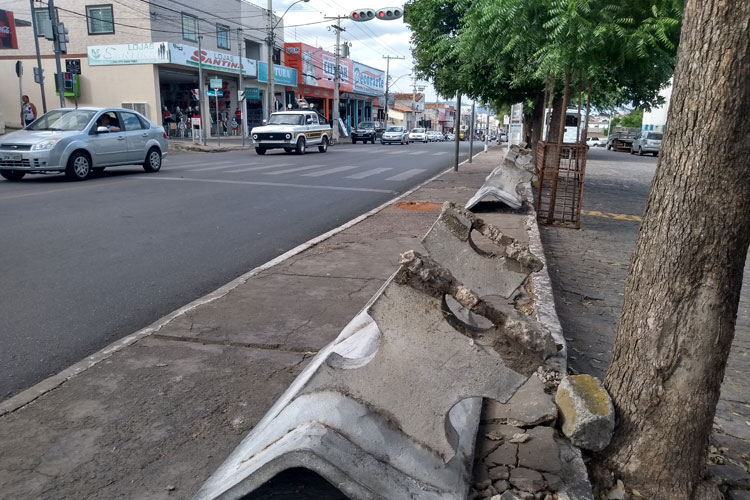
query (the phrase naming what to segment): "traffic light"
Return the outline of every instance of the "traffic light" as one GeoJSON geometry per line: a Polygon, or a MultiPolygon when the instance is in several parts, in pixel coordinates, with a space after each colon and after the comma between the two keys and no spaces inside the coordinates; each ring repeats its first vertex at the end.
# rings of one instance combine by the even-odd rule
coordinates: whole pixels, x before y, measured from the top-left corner
{"type": "Polygon", "coordinates": [[[54,48],[56,52],[59,52],[64,54],[67,53],[67,42],[69,41],[68,30],[63,23],[58,23],[53,25],[54,37],[54,48]]]}
{"type": "Polygon", "coordinates": [[[393,7],[389,8],[384,8],[377,11],[377,18],[380,20],[393,20],[401,18],[403,15],[403,10],[398,7],[393,7]]]}
{"type": "Polygon", "coordinates": [[[63,88],[65,92],[73,92],[75,85],[75,79],[74,81],[75,76],[71,73],[67,72],[63,72],[63,88]]]}
{"type": "Polygon", "coordinates": [[[372,9],[366,8],[364,9],[360,9],[350,12],[350,19],[359,22],[365,22],[371,20],[375,18],[375,11],[372,9]]]}

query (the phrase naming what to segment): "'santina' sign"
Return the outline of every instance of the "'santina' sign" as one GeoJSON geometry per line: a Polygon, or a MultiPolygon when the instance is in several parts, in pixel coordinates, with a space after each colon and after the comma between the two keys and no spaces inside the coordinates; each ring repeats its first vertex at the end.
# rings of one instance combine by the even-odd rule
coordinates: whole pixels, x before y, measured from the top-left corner
{"type": "MultiPolygon", "coordinates": [[[[205,51],[201,51],[202,55],[200,62],[203,64],[231,69],[237,71],[241,70],[241,65],[236,61],[233,56],[214,52],[212,57],[208,57],[208,53],[205,51]]],[[[193,54],[190,58],[190,62],[199,63],[199,51],[195,50],[193,54]]]]}

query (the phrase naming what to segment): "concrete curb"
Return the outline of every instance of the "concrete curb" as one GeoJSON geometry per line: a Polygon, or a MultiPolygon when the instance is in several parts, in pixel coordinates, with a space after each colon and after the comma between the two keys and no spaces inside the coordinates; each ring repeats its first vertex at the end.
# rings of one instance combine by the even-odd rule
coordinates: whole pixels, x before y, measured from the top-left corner
{"type": "MultiPolygon", "coordinates": [[[[426,180],[408,191],[353,219],[323,234],[312,239],[257,267],[208,294],[193,301],[179,308],[138,331],[112,343],[81,361],[0,403],[0,417],[16,411],[62,385],[67,381],[93,367],[125,348],[159,331],[173,320],[198,307],[222,297],[260,273],[285,261],[353,226],[375,215],[396,202],[409,196],[426,185],[452,171],[451,167],[426,180]]],[[[468,163],[468,159],[460,163],[459,166],[468,163]]],[[[472,158],[482,153],[477,152],[472,158]]]]}

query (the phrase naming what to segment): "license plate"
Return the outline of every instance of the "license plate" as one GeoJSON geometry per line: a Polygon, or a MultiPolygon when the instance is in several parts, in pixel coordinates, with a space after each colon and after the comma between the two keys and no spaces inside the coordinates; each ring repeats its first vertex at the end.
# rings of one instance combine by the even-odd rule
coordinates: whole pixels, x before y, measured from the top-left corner
{"type": "Polygon", "coordinates": [[[22,155],[20,154],[9,154],[5,153],[7,154],[3,154],[2,159],[6,161],[21,161],[22,159],[22,155]]]}

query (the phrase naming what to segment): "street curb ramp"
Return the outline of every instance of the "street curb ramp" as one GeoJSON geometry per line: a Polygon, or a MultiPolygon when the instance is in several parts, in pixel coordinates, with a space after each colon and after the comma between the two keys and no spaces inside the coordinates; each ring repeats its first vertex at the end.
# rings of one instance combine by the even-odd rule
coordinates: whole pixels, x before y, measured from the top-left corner
{"type": "MultiPolygon", "coordinates": [[[[330,345],[321,350],[251,432],[194,496],[195,500],[238,499],[254,491],[284,470],[301,467],[319,474],[351,499],[434,500],[465,499],[469,490],[475,442],[483,397],[506,403],[544,361],[557,355],[558,348],[548,330],[530,318],[500,311],[471,289],[472,283],[461,283],[450,270],[428,256],[411,250],[401,256],[399,269],[330,345]],[[491,326],[477,327],[470,316],[485,318],[491,326]]],[[[542,264],[512,238],[494,238],[501,259],[477,252],[472,266],[499,281],[505,271],[497,262],[528,270],[526,276],[542,264]]],[[[470,239],[460,240],[445,229],[446,221],[462,221],[457,227],[461,235],[474,229],[497,231],[454,205],[445,204],[440,218],[425,238],[433,248],[460,250],[457,241],[470,248],[470,239]]]]}

